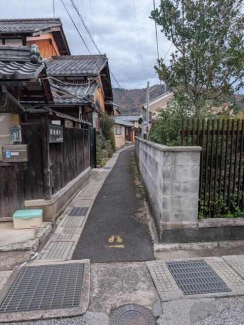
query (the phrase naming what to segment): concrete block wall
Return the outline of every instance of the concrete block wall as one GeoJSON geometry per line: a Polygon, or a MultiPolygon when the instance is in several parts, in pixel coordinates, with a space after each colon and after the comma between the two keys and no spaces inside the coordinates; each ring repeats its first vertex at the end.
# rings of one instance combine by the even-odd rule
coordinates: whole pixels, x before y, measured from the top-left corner
{"type": "Polygon", "coordinates": [[[147,191],[151,207],[159,234],[161,241],[165,229],[173,229],[192,228],[197,224],[198,220],[199,179],[200,169],[200,159],[201,147],[171,147],[160,145],[136,137],[136,143],[135,148],[138,164],[143,181],[147,191]]]}

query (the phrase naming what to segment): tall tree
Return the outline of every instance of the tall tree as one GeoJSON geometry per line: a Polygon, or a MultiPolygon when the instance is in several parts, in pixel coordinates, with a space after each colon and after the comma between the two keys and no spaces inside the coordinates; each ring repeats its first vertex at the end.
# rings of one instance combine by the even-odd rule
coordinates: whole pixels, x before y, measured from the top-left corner
{"type": "Polygon", "coordinates": [[[166,64],[165,60],[161,59],[159,63],[159,67],[155,67],[160,77],[173,91],[178,101],[184,104],[193,110],[196,116],[200,116],[208,106],[217,104],[230,98],[235,92],[240,90],[244,85],[243,81],[244,73],[244,17],[242,10],[244,0],[161,0],[160,8],[152,11],[151,16],[162,29],[162,31],[165,35],[173,44],[175,49],[171,56],[170,64],[166,64]]]}

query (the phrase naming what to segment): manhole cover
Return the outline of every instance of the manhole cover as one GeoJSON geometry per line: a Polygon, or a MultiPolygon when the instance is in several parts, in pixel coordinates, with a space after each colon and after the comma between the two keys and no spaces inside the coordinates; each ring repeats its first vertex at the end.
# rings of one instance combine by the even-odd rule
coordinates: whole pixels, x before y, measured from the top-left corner
{"type": "Polygon", "coordinates": [[[218,275],[210,266],[205,260],[193,260],[189,261],[178,261],[166,262],[169,269],[177,284],[184,294],[188,295],[199,294],[211,293],[224,292],[229,292],[231,291],[222,279],[218,275]]]}
{"type": "Polygon", "coordinates": [[[154,325],[156,324],[155,319],[151,312],[147,309],[141,306],[137,305],[126,305],[120,307],[112,312],[110,316],[110,325],[154,325]]]}
{"type": "Polygon", "coordinates": [[[70,216],[75,217],[82,216],[86,216],[86,215],[88,211],[89,207],[74,207],[71,211],[69,215],[70,216]]]}
{"type": "Polygon", "coordinates": [[[79,263],[73,263],[75,264],[50,265],[30,267],[23,267],[11,288],[7,294],[0,307],[0,313],[5,313],[31,311],[46,309],[69,308],[79,307],[82,287],[83,275],[83,264],[79,263]]]}

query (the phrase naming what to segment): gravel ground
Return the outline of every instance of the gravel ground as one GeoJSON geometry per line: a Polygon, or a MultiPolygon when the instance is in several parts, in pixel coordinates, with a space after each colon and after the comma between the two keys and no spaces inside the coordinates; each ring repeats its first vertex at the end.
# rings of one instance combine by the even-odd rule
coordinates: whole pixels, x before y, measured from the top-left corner
{"type": "MultiPolygon", "coordinates": [[[[11,325],[109,325],[109,317],[106,313],[96,312],[90,312],[88,311],[85,315],[77,317],[71,318],[56,319],[46,320],[33,321],[23,322],[19,322],[11,323],[11,325]]],[[[9,325],[9,323],[1,323],[4,325],[9,325]]]]}
{"type": "Polygon", "coordinates": [[[196,323],[196,325],[243,325],[244,323],[244,297],[240,297],[242,298],[233,298],[217,299],[215,304],[216,310],[215,314],[210,316],[205,319],[201,321],[196,323]]]}
{"type": "MultiPolygon", "coordinates": [[[[81,320],[84,317],[76,317],[74,318],[56,319],[51,320],[33,321],[29,322],[25,322],[11,323],[11,325],[90,325],[81,320]]],[[[3,323],[1,324],[8,325],[9,325],[9,323],[3,323]]]]}

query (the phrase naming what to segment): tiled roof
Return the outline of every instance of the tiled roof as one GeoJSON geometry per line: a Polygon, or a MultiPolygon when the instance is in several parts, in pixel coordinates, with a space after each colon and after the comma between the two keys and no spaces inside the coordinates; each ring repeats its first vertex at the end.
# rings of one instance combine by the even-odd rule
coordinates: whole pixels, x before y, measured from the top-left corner
{"type": "Polygon", "coordinates": [[[68,56],[52,57],[52,59],[46,61],[48,69],[48,75],[55,76],[97,76],[105,66],[108,61],[106,55],[78,55],[76,56],[68,56]]]}
{"type": "Polygon", "coordinates": [[[65,104],[69,105],[76,104],[82,104],[89,103],[93,100],[93,96],[95,92],[98,87],[98,83],[94,82],[89,85],[85,84],[64,84],[60,82],[52,81],[52,79],[49,79],[50,81],[52,93],[56,104],[65,104]]]}
{"type": "Polygon", "coordinates": [[[126,121],[134,122],[138,122],[141,117],[142,119],[142,116],[140,115],[120,115],[116,116],[116,118],[126,121]]]}
{"type": "Polygon", "coordinates": [[[25,33],[38,34],[38,32],[40,32],[55,28],[62,26],[61,22],[59,18],[56,19],[52,18],[47,19],[41,18],[42,19],[37,18],[39,19],[1,19],[0,22],[0,33],[25,33]]]}
{"type": "Polygon", "coordinates": [[[117,124],[129,127],[134,127],[133,123],[132,123],[128,121],[123,120],[120,118],[119,117],[121,116],[117,116],[115,117],[114,118],[115,124],[117,124]]]}
{"type": "Polygon", "coordinates": [[[7,46],[3,45],[5,46],[0,46],[0,60],[3,61],[8,61],[12,60],[21,61],[26,61],[24,62],[30,61],[30,47],[24,46],[18,46],[20,47],[14,46],[7,46]]]}
{"type": "Polygon", "coordinates": [[[22,79],[20,80],[36,79],[45,67],[45,65],[41,60],[36,63],[31,63],[30,48],[28,47],[20,47],[0,46],[0,80],[5,79],[22,79]]]}

